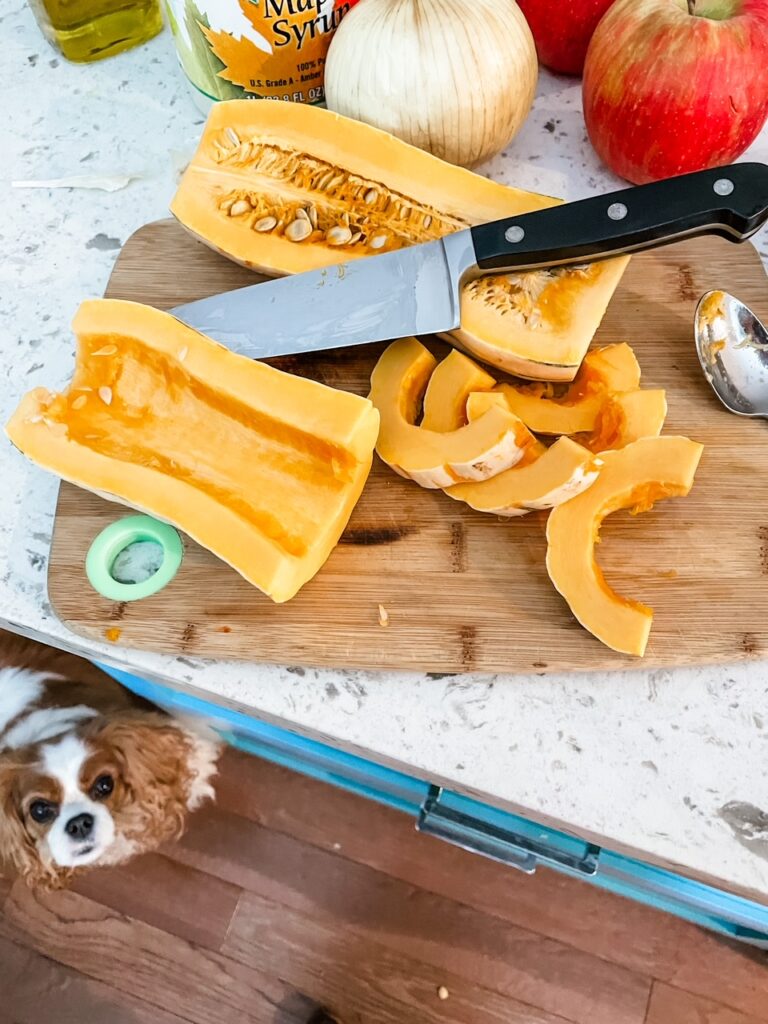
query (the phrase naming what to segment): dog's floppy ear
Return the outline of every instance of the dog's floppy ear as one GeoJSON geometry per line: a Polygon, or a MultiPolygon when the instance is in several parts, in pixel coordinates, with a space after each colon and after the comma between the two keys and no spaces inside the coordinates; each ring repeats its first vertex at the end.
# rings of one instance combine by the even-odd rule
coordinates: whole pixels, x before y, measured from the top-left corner
{"type": "Polygon", "coordinates": [[[191,762],[192,744],[186,733],[160,714],[127,712],[89,724],[88,730],[119,764],[123,782],[128,791],[130,807],[124,809],[123,825],[129,833],[140,835],[143,839],[157,842],[179,837],[184,830],[192,775],[191,762]]]}
{"type": "Polygon", "coordinates": [[[22,766],[12,760],[0,758],[0,874],[9,877],[22,876],[29,885],[47,889],[61,888],[68,882],[71,870],[43,862],[33,840],[26,831],[15,796],[15,781],[22,766]]]}

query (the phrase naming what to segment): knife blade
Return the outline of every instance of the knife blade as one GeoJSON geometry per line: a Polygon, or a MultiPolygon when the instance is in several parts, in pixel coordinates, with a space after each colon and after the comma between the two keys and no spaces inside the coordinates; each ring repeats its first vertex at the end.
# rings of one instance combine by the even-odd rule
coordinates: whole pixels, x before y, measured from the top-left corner
{"type": "Polygon", "coordinates": [[[696,172],[462,230],[435,241],[233,290],[180,306],[170,311],[181,321],[239,353],[259,359],[346,347],[412,335],[449,332],[460,325],[460,290],[465,282],[484,273],[504,273],[595,261],[652,248],[702,234],[716,234],[738,243],[747,239],[768,220],[768,164],[744,163],[696,172]]]}

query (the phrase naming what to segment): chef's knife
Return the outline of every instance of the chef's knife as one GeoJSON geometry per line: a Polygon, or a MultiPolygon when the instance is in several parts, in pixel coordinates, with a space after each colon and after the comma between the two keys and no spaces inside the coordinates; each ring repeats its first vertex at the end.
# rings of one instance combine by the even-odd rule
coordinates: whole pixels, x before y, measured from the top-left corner
{"type": "Polygon", "coordinates": [[[487,272],[500,273],[593,261],[656,247],[696,235],[717,234],[737,243],[749,238],[768,218],[768,164],[742,163],[685,175],[466,229],[431,242],[238,289],[177,307],[172,311],[177,318],[239,353],[258,359],[331,349],[412,335],[447,332],[460,326],[460,288],[465,281],[487,272]]]}

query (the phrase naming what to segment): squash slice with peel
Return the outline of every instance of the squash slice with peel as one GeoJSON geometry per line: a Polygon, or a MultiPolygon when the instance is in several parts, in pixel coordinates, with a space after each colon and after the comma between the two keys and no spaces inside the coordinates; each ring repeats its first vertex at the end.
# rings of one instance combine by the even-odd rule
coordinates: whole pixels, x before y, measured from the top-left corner
{"type": "Polygon", "coordinates": [[[287,601],[320,569],[341,535],[369,474],[380,419],[370,401],[238,356],[163,312],[131,302],[99,300],[82,303],[73,325],[78,338],[76,369],[69,390],[57,395],[39,387],[25,396],[6,428],[11,441],[34,462],[81,487],[147,512],[175,525],[225,561],[276,602],[287,601]]]}
{"type": "Polygon", "coordinates": [[[390,344],[381,356],[372,372],[370,398],[382,418],[376,449],[382,460],[397,472],[427,488],[445,487],[463,480],[483,480],[507,469],[521,459],[529,442],[530,434],[508,409],[497,405],[472,423],[448,432],[433,431],[417,425],[423,395],[437,363],[435,358],[416,338],[404,338],[390,344]]]}
{"type": "Polygon", "coordinates": [[[554,509],[549,517],[547,528],[547,569],[552,582],[582,626],[610,648],[625,654],[640,656],[644,654],[653,618],[652,609],[638,602],[618,595],[607,583],[595,559],[594,549],[602,522],[611,513],[624,508],[636,513],[650,509],[657,500],[689,494],[703,449],[702,445],[680,435],[640,439],[620,450],[602,453],[603,464],[597,481],[584,492],[554,509]]]}
{"type": "Polygon", "coordinates": [[[423,400],[423,415],[421,423],[422,428],[442,432],[452,431],[465,425],[468,421],[466,410],[467,399],[472,392],[490,391],[496,383],[495,379],[473,361],[457,350],[453,350],[443,360],[438,363],[429,381],[423,400]]]}
{"type": "MultiPolygon", "coordinates": [[[[196,152],[171,203],[171,212],[189,232],[220,253],[248,267],[273,275],[297,273],[431,241],[470,226],[557,205],[557,199],[512,188],[445,162],[378,129],[314,106],[292,103],[257,103],[234,100],[213,105],[196,152]]],[[[629,260],[621,257],[589,265],[484,277],[463,287],[461,299],[461,328],[449,338],[471,354],[510,373],[541,380],[572,380],[629,260]]]]}
{"type": "Polygon", "coordinates": [[[509,407],[534,432],[547,435],[568,435],[594,431],[603,408],[610,394],[637,389],[640,382],[640,369],[631,347],[624,342],[593,350],[587,354],[580,370],[563,395],[555,398],[551,385],[498,385],[496,389],[506,397],[509,407]]]}
{"type": "Polygon", "coordinates": [[[659,436],[663,427],[667,412],[666,392],[661,389],[638,389],[610,396],[601,410],[593,430],[583,435],[577,434],[574,439],[594,452],[599,452],[621,448],[641,438],[659,436]]]}
{"type": "Polygon", "coordinates": [[[523,516],[530,511],[554,508],[590,487],[597,479],[602,464],[601,459],[569,438],[561,436],[550,448],[540,451],[533,451],[512,468],[484,482],[458,484],[446,489],[445,493],[452,498],[463,501],[475,510],[507,517],[523,516]]]}

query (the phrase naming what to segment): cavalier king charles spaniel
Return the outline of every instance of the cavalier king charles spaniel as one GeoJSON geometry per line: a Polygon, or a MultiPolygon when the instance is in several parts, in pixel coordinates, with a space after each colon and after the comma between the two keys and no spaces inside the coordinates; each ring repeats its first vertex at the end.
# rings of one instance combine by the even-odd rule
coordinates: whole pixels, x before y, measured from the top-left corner
{"type": "Polygon", "coordinates": [[[220,746],[141,700],[86,661],[0,630],[0,874],[22,875],[30,884],[47,888],[62,888],[81,867],[116,864],[182,835],[188,814],[213,794],[212,782],[220,746]]]}

